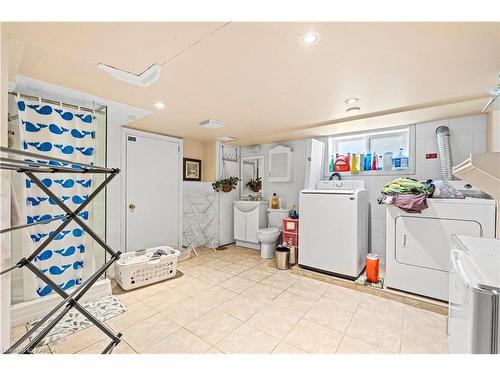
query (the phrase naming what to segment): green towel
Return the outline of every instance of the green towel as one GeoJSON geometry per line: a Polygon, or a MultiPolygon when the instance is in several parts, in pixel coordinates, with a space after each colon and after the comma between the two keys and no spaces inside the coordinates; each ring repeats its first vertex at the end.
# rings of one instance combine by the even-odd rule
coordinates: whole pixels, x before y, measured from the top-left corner
{"type": "Polygon", "coordinates": [[[422,193],[428,196],[432,195],[434,191],[434,185],[430,181],[424,182],[419,181],[411,178],[405,177],[407,178],[398,178],[388,183],[383,187],[382,192],[386,194],[420,194],[422,193]]]}

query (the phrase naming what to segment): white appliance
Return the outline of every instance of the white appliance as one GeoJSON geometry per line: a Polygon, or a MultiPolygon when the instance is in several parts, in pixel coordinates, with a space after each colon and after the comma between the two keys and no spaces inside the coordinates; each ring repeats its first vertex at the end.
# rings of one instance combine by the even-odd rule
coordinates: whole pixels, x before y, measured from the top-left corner
{"type": "Polygon", "coordinates": [[[463,199],[427,199],[428,208],[419,213],[408,213],[392,205],[387,205],[386,212],[386,285],[391,288],[397,289],[441,300],[448,301],[449,260],[451,248],[451,235],[455,234],[493,238],[495,231],[495,201],[491,199],[486,199],[467,197],[463,199]]]}
{"type": "Polygon", "coordinates": [[[448,352],[454,354],[500,354],[500,240],[454,235],[452,239],[453,247],[451,254],[449,291],[450,295],[448,325],[448,352]]]}
{"type": "Polygon", "coordinates": [[[350,180],[330,180],[319,182],[316,190],[307,189],[300,192],[299,204],[300,210],[299,255],[298,262],[300,266],[352,278],[357,278],[364,268],[368,239],[368,195],[364,181],[350,180]]]}

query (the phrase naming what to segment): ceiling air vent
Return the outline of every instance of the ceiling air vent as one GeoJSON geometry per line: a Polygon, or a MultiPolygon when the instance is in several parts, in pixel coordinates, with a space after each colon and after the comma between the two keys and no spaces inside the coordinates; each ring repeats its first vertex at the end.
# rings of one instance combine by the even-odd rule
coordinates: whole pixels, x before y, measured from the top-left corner
{"type": "Polygon", "coordinates": [[[161,66],[157,64],[153,64],[139,75],[126,71],[117,68],[103,63],[99,63],[97,67],[110,75],[115,78],[138,86],[149,86],[155,82],[160,78],[161,66]]]}
{"type": "Polygon", "coordinates": [[[215,129],[224,127],[224,123],[221,121],[220,121],[213,119],[208,119],[200,122],[199,121],[199,125],[205,128],[210,129],[215,129]]]}
{"type": "Polygon", "coordinates": [[[219,137],[216,139],[224,142],[228,142],[236,140],[235,138],[230,136],[225,135],[223,136],[219,137]]]}

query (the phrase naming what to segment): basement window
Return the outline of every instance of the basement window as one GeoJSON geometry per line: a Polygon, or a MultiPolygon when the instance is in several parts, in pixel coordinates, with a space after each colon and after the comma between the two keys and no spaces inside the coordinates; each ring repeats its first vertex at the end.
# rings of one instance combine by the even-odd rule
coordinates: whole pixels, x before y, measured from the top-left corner
{"type": "MultiPolygon", "coordinates": [[[[393,162],[389,163],[386,158],[386,170],[364,170],[359,162],[359,175],[374,175],[383,174],[387,175],[408,174],[412,174],[414,170],[413,143],[414,137],[414,126],[397,127],[390,130],[370,131],[338,135],[328,137],[328,149],[325,172],[325,177],[334,172],[334,164],[337,157],[346,157],[349,155],[351,159],[353,154],[362,159],[369,154],[373,159],[373,155],[377,156],[377,163],[384,161],[383,156],[387,153],[392,153],[393,159],[399,156],[401,148],[403,151],[403,155],[408,158],[408,168],[401,168],[393,162]]],[[[342,174],[352,174],[352,171],[339,172],[342,174]]]]}

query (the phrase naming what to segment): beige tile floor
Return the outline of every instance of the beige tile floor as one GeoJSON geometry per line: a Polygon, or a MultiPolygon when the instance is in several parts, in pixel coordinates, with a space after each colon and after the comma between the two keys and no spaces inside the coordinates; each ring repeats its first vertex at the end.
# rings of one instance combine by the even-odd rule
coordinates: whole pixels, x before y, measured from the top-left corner
{"type": "MultiPolygon", "coordinates": [[[[275,269],[271,261],[262,260],[257,251],[229,245],[228,250],[212,251],[201,251],[199,256],[178,264],[182,276],[146,287],[126,292],[114,283],[113,293],[127,305],[128,311],[106,322],[113,328],[123,333],[123,341],[115,350],[116,354],[148,353],[332,353],[447,353],[446,320],[445,316],[389,300],[275,269]]],[[[99,353],[110,341],[95,328],[91,327],[50,344],[54,353],[99,353]]],[[[17,327],[12,330],[14,338],[23,331],[17,327]]]]}

